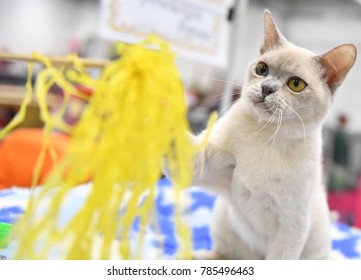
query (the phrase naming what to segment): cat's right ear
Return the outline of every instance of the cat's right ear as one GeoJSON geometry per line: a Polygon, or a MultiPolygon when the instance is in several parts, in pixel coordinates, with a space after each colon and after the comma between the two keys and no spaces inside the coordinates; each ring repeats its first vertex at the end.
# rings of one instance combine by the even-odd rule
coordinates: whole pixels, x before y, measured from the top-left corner
{"type": "Polygon", "coordinates": [[[323,55],[318,57],[318,59],[322,66],[324,70],[324,77],[326,80],[328,85],[333,92],[336,88],[340,86],[347,74],[354,64],[356,59],[357,53],[357,49],[355,45],[351,44],[344,44],[333,49],[323,55]]]}
{"type": "Polygon", "coordinates": [[[287,42],[285,38],[281,33],[277,27],[275,23],[269,10],[266,9],[264,13],[264,42],[261,48],[260,49],[260,53],[262,54],[270,50],[278,47],[287,42]]]}

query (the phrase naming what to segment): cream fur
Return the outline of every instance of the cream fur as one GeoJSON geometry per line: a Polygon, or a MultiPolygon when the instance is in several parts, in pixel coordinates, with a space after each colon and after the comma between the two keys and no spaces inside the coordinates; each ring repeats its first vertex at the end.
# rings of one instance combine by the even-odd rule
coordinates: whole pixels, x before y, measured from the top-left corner
{"type": "MultiPolygon", "coordinates": [[[[204,150],[200,151],[195,159],[193,184],[200,185],[217,196],[212,223],[212,236],[214,243],[213,253],[199,258],[253,259],[320,259],[327,258],[331,252],[330,221],[322,179],[321,153],[322,145],[321,130],[322,124],[332,104],[335,88],[341,83],[352,66],[356,56],[356,48],[352,45],[343,45],[321,56],[317,56],[288,42],[281,34],[274,23],[270,14],[267,10],[264,15],[265,27],[265,42],[261,49],[261,56],[251,63],[241,97],[224,116],[217,121],[212,130],[210,138],[204,150]],[[292,92],[287,85],[287,81],[294,76],[300,77],[307,82],[306,88],[298,93],[292,92]],[[261,61],[269,65],[269,74],[265,77],[255,74],[255,67],[261,61]],[[276,91],[262,99],[262,86],[266,83],[276,91]],[[330,72],[332,63],[337,63],[337,71],[330,72]]],[[[203,138],[203,133],[192,137],[195,143],[199,143],[203,138]]]]}

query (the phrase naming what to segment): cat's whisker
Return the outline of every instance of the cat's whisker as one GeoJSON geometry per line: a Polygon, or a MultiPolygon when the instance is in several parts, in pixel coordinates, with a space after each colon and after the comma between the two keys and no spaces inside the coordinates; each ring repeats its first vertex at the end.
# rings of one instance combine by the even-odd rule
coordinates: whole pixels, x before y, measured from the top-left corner
{"type": "Polygon", "coordinates": [[[235,93],[234,92],[234,91],[230,92],[225,92],[218,94],[212,95],[210,98],[211,101],[214,102],[218,102],[222,100],[227,96],[224,96],[228,94],[231,95],[232,97],[239,94],[235,93]],[[218,97],[214,99],[213,98],[213,97],[218,97]]]}
{"type": "Polygon", "coordinates": [[[222,92],[221,92],[217,94],[213,94],[209,97],[211,98],[216,97],[224,97],[224,94],[231,94],[233,95],[238,94],[233,91],[225,92],[226,91],[222,92]]]}
{"type": "Polygon", "coordinates": [[[275,131],[269,139],[262,144],[262,146],[266,145],[269,141],[273,140],[272,143],[272,147],[273,145],[278,132],[281,127],[282,121],[282,112],[278,107],[275,112],[275,113],[279,113],[278,115],[277,126],[275,131]]]}
{"type": "Polygon", "coordinates": [[[280,116],[278,120],[279,120],[277,124],[277,128],[274,135],[272,143],[272,145],[271,145],[272,147],[276,139],[278,132],[280,129],[282,124],[283,118],[283,112],[284,111],[280,110],[280,116]]]}
{"type": "MultiPolygon", "coordinates": [[[[277,112],[277,110],[275,110],[268,120],[264,126],[259,129],[252,135],[249,136],[251,137],[246,138],[247,141],[257,135],[264,129],[270,125],[271,125],[272,122],[277,112]]],[[[270,109],[272,110],[276,107],[275,105],[270,109]]]]}
{"type": "MultiPolygon", "coordinates": [[[[256,131],[255,135],[257,135],[259,133],[268,126],[270,125],[273,120],[273,119],[277,112],[277,110],[275,110],[271,116],[263,127],[256,131]]],[[[273,110],[276,107],[274,106],[269,110],[273,110]]],[[[267,111],[268,111],[268,110],[264,110],[267,111]]]]}
{"type": "Polygon", "coordinates": [[[186,75],[196,78],[202,79],[206,79],[214,81],[216,81],[220,82],[233,84],[237,86],[242,87],[242,84],[241,84],[237,82],[229,81],[221,79],[213,78],[205,76],[196,75],[192,74],[183,74],[186,75]]]}
{"type": "Polygon", "coordinates": [[[218,117],[222,117],[222,115],[226,113],[230,107],[234,105],[237,101],[236,99],[235,101],[234,101],[229,104],[224,108],[220,111],[218,115],[220,116],[218,117]]]}
{"type": "Polygon", "coordinates": [[[286,105],[286,108],[293,112],[298,118],[300,120],[303,130],[304,142],[304,146],[306,146],[306,131],[304,123],[300,115],[294,110],[290,107],[286,105]]]}

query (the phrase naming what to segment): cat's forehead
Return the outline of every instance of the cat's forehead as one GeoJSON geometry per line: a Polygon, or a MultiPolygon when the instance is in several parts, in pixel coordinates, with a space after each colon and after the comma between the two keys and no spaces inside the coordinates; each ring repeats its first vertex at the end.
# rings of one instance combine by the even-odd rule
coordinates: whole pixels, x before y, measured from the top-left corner
{"type": "Polygon", "coordinates": [[[275,71],[281,71],[294,72],[300,74],[310,74],[312,75],[316,73],[318,69],[315,54],[308,50],[291,45],[284,48],[277,49],[267,52],[260,57],[260,59],[269,65],[275,71]]]}

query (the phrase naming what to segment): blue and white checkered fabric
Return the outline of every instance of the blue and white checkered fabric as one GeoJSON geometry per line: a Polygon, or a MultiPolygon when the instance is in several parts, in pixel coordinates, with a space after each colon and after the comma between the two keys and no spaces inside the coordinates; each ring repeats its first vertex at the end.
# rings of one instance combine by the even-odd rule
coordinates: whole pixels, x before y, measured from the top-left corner
{"type": "MultiPolygon", "coordinates": [[[[143,259],[174,259],[179,246],[178,237],[175,232],[173,216],[174,207],[173,202],[173,190],[171,185],[167,179],[160,180],[157,188],[156,209],[157,227],[151,226],[146,230],[145,247],[143,255],[143,259]]],[[[215,198],[196,187],[189,188],[189,194],[182,201],[190,211],[189,222],[192,232],[193,250],[205,249],[209,249],[213,246],[209,230],[209,223],[211,219],[211,214],[215,198]]],[[[335,253],[348,259],[361,259],[361,231],[342,224],[335,223],[332,228],[333,244],[333,248],[335,253]]],[[[30,189],[14,188],[0,191],[0,222],[13,223],[21,216],[25,209],[30,195],[30,189]]],[[[89,193],[90,185],[85,184],[76,188],[70,192],[63,205],[59,223],[62,224],[66,223],[79,209],[89,193]]],[[[17,244],[13,244],[4,249],[0,249],[0,254],[10,259],[17,244]]],[[[134,232],[139,231],[139,221],[135,220],[133,227],[134,232]]],[[[46,202],[42,207],[46,208],[46,202]]],[[[59,257],[54,256],[55,259],[59,257]]]]}

